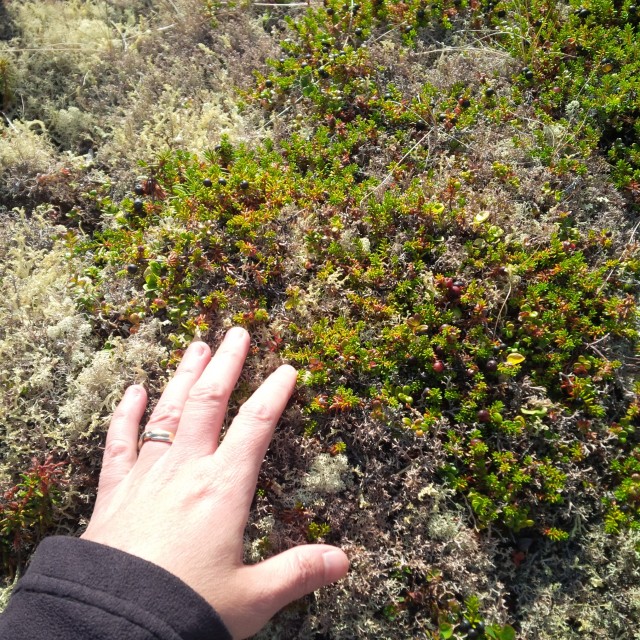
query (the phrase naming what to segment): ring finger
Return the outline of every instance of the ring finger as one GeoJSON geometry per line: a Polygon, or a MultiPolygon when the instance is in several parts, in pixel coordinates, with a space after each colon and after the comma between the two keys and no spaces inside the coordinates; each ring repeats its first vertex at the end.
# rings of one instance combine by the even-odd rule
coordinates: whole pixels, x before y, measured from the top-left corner
{"type": "MultiPolygon", "coordinates": [[[[160,430],[176,434],[186,401],[192,387],[197,381],[211,358],[211,352],[209,347],[205,342],[198,341],[192,343],[185,353],[176,372],[167,385],[145,428],[145,431],[160,430]]],[[[163,442],[147,441],[142,447],[139,454],[137,465],[146,469],[153,465],[157,459],[167,452],[169,444],[163,442]]]]}

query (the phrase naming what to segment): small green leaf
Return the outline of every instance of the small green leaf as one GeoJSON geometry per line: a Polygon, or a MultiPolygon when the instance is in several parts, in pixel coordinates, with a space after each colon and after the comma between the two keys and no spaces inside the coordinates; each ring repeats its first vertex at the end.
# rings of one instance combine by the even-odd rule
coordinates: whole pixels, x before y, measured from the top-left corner
{"type": "Polygon", "coordinates": [[[537,409],[528,409],[522,408],[521,411],[522,414],[527,415],[537,416],[541,417],[547,414],[548,410],[545,406],[537,409]]]}
{"type": "Polygon", "coordinates": [[[512,626],[507,625],[500,631],[499,640],[516,640],[516,633],[512,626]]]}

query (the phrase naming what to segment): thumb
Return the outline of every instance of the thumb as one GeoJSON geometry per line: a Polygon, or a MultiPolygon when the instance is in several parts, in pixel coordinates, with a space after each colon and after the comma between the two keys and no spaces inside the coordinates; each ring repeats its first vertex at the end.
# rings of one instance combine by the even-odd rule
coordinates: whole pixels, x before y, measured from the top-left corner
{"type": "Polygon", "coordinates": [[[268,609],[272,609],[272,615],[291,602],[319,588],[332,583],[345,576],[349,568],[349,559],[343,551],[333,546],[317,544],[319,545],[304,545],[292,548],[250,568],[254,572],[253,585],[270,585],[266,588],[262,587],[259,592],[260,604],[268,609]],[[264,602],[268,598],[271,602],[264,602]]]}

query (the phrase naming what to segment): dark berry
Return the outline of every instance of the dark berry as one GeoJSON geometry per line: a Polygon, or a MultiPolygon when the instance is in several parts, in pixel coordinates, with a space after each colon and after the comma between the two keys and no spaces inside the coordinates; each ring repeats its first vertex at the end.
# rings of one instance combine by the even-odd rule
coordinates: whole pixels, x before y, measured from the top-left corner
{"type": "Polygon", "coordinates": [[[485,89],[485,93],[484,91],[486,97],[491,97],[495,95],[495,89],[489,87],[485,89]]]}
{"type": "Polygon", "coordinates": [[[283,65],[285,64],[286,60],[286,58],[280,58],[279,61],[280,64],[283,65]]]}
{"type": "Polygon", "coordinates": [[[467,98],[462,98],[459,103],[461,107],[466,108],[470,107],[471,103],[469,99],[467,98]]]}
{"type": "Polygon", "coordinates": [[[543,21],[542,19],[538,19],[534,22],[534,26],[537,28],[539,28],[543,25],[543,21]]]}
{"type": "Polygon", "coordinates": [[[134,191],[136,195],[143,195],[144,193],[144,186],[141,184],[136,184],[134,188],[134,191]]]}
{"type": "Polygon", "coordinates": [[[503,18],[505,17],[507,13],[506,10],[502,9],[498,9],[500,10],[496,11],[496,16],[499,18],[503,18]]]}
{"type": "Polygon", "coordinates": [[[494,359],[491,359],[486,362],[485,368],[487,372],[493,372],[497,371],[498,366],[498,362],[494,359]]]}
{"type": "Polygon", "coordinates": [[[467,633],[467,639],[472,640],[479,637],[480,636],[480,632],[476,629],[472,628],[467,633]]]}
{"type": "Polygon", "coordinates": [[[461,623],[458,626],[458,630],[462,632],[465,632],[470,630],[471,629],[471,625],[469,621],[467,619],[463,619],[461,623]]]}
{"type": "Polygon", "coordinates": [[[218,184],[221,186],[225,186],[227,183],[226,179],[224,177],[220,177],[218,180],[218,184]]]}
{"type": "Polygon", "coordinates": [[[326,9],[327,15],[331,16],[334,15],[335,11],[333,8],[330,7],[326,9]]]}
{"type": "Polygon", "coordinates": [[[485,409],[484,409],[477,411],[477,418],[478,422],[485,423],[489,422],[491,418],[489,411],[485,409]]]}
{"type": "Polygon", "coordinates": [[[320,67],[318,70],[319,75],[323,78],[328,78],[330,74],[329,73],[324,67],[320,67]]]}
{"type": "Polygon", "coordinates": [[[142,211],[144,206],[144,202],[140,199],[135,199],[133,203],[133,207],[134,211],[138,212],[142,211]]]}
{"type": "Polygon", "coordinates": [[[242,180],[239,185],[241,189],[247,189],[249,186],[249,182],[246,180],[242,180]]]}
{"type": "Polygon", "coordinates": [[[135,264],[131,264],[127,265],[127,272],[131,275],[133,275],[138,272],[138,266],[135,264]]]}
{"type": "Polygon", "coordinates": [[[581,19],[585,19],[590,15],[590,11],[588,9],[584,8],[580,8],[577,12],[577,14],[581,19]]]}
{"type": "Polygon", "coordinates": [[[209,178],[205,178],[203,181],[203,186],[208,188],[212,186],[212,182],[209,178]]]}
{"type": "Polygon", "coordinates": [[[419,9],[416,13],[416,16],[418,20],[423,20],[425,17],[425,12],[423,9],[419,9]]]}
{"type": "Polygon", "coordinates": [[[361,28],[357,28],[354,30],[354,34],[359,37],[362,36],[363,31],[361,28]]]}
{"type": "Polygon", "coordinates": [[[451,287],[450,292],[454,297],[458,297],[462,295],[463,289],[459,286],[455,285],[451,287]]]}
{"type": "Polygon", "coordinates": [[[265,82],[265,86],[268,88],[274,87],[273,86],[273,81],[269,79],[268,78],[265,82]]]}
{"type": "Polygon", "coordinates": [[[526,68],[524,70],[523,68],[523,73],[526,80],[531,81],[534,79],[534,74],[530,69],[526,68]]]}
{"type": "Polygon", "coordinates": [[[386,100],[391,100],[393,99],[393,95],[390,93],[385,93],[383,97],[386,100]]]}
{"type": "Polygon", "coordinates": [[[406,27],[405,25],[404,32],[405,34],[409,34],[411,33],[413,28],[411,25],[407,25],[406,27]]]}

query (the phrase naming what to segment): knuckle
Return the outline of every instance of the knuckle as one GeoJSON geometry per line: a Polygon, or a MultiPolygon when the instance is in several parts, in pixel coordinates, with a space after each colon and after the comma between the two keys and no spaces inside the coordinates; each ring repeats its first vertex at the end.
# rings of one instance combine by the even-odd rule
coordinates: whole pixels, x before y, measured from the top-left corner
{"type": "Polygon", "coordinates": [[[182,414],[182,407],[174,403],[166,402],[158,405],[155,409],[148,425],[158,426],[167,425],[174,426],[178,423],[182,414]]]}
{"type": "Polygon", "coordinates": [[[106,443],[104,454],[105,458],[115,459],[127,457],[131,454],[132,446],[124,440],[120,439],[114,439],[106,443]]]}
{"type": "Polygon", "coordinates": [[[199,373],[199,369],[196,364],[191,363],[183,361],[180,364],[174,375],[174,378],[179,377],[187,376],[192,377],[199,373]]]}
{"type": "Polygon", "coordinates": [[[242,419],[252,423],[265,424],[269,424],[276,419],[275,412],[269,403],[262,401],[250,400],[240,407],[238,414],[242,419]]]}
{"type": "Polygon", "coordinates": [[[316,587],[317,566],[313,561],[311,557],[306,554],[300,553],[294,555],[291,562],[291,569],[294,579],[307,591],[313,591],[316,587]]]}
{"type": "Polygon", "coordinates": [[[232,477],[227,478],[224,473],[220,474],[215,482],[212,482],[212,473],[210,468],[202,466],[193,465],[191,468],[189,489],[186,493],[187,499],[190,503],[196,503],[201,501],[214,499],[222,504],[234,504],[237,500],[237,490],[238,484],[236,479],[232,477]]]}
{"type": "Polygon", "coordinates": [[[219,405],[225,403],[227,400],[228,393],[225,385],[221,382],[214,381],[206,384],[197,384],[189,391],[189,400],[197,404],[214,405],[219,405]]]}

